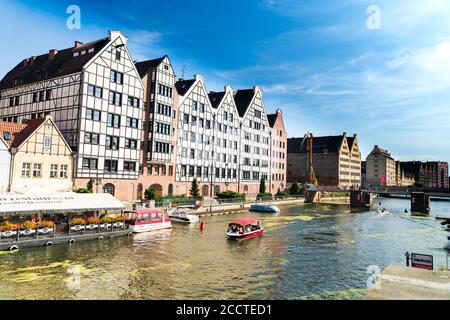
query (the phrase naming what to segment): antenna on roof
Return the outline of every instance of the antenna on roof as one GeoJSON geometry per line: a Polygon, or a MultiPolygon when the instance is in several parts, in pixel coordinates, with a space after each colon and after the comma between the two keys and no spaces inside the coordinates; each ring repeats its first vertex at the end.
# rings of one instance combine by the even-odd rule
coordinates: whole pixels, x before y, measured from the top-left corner
{"type": "Polygon", "coordinates": [[[186,67],[186,65],[183,65],[182,70],[181,78],[184,79],[185,75],[186,67]]]}

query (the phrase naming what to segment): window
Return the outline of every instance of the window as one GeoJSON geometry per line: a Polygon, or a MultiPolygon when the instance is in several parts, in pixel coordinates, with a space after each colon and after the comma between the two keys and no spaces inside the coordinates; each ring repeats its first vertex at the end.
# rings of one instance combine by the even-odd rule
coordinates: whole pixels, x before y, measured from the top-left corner
{"type": "Polygon", "coordinates": [[[111,136],[106,136],[106,141],[105,145],[106,149],[111,150],[118,150],[119,148],[119,137],[111,136]]]}
{"type": "Polygon", "coordinates": [[[128,171],[132,172],[136,171],[136,163],[134,162],[128,161],[124,161],[124,171],[128,171]]]}
{"type": "Polygon", "coordinates": [[[120,128],[120,115],[109,113],[108,112],[107,123],[107,124],[109,127],[120,128]]]}
{"type": "Polygon", "coordinates": [[[196,136],[195,132],[191,132],[190,134],[191,138],[191,142],[195,142],[196,140],[196,136]]]}
{"type": "Polygon", "coordinates": [[[118,170],[118,161],[116,160],[112,160],[106,159],[104,162],[104,171],[107,172],[117,172],[118,170]]]}
{"type": "Polygon", "coordinates": [[[128,99],[128,105],[136,108],[139,108],[139,99],[134,97],[129,96],[128,99]]]}
{"type": "Polygon", "coordinates": [[[183,117],[183,122],[184,124],[188,124],[189,122],[189,115],[188,114],[184,114],[183,117]]]}
{"type": "Polygon", "coordinates": [[[50,169],[50,178],[57,178],[58,176],[58,165],[56,164],[51,164],[50,169]]]}
{"type": "Polygon", "coordinates": [[[192,101],[192,110],[197,111],[198,109],[198,102],[196,101],[192,101]]]}
{"type": "Polygon", "coordinates": [[[41,172],[42,164],[38,163],[34,163],[36,164],[33,164],[33,177],[38,178],[42,177],[41,176],[41,172]]]}
{"type": "Polygon", "coordinates": [[[261,118],[261,111],[257,110],[255,110],[255,117],[257,118],[261,118]]]}
{"type": "Polygon", "coordinates": [[[203,113],[205,108],[205,105],[203,103],[199,103],[199,111],[203,113]]]}
{"type": "Polygon", "coordinates": [[[195,167],[193,166],[189,166],[189,176],[192,177],[194,176],[194,171],[195,167]]]}
{"type": "Polygon", "coordinates": [[[181,172],[180,172],[182,177],[185,177],[186,175],[186,165],[181,165],[181,172]]]}
{"type": "Polygon", "coordinates": [[[88,95],[90,96],[99,97],[97,98],[102,98],[102,89],[103,88],[88,84],[88,95]]]}
{"type": "Polygon", "coordinates": [[[86,119],[90,120],[99,121],[100,121],[101,117],[101,112],[97,110],[87,108],[86,111],[86,119]]]}
{"type": "Polygon", "coordinates": [[[228,114],[225,110],[224,113],[223,117],[224,115],[224,120],[227,121],[228,121],[228,114]]]}
{"type": "Polygon", "coordinates": [[[169,166],[168,169],[168,175],[171,176],[173,175],[173,166],[169,166]]]}
{"type": "Polygon", "coordinates": [[[190,149],[190,157],[191,159],[195,159],[195,149],[190,149]]]}
{"type": "Polygon", "coordinates": [[[52,138],[50,137],[44,137],[43,141],[44,149],[50,149],[52,144],[52,138]]]}
{"type": "Polygon", "coordinates": [[[95,133],[86,132],[84,135],[84,143],[89,144],[98,145],[99,143],[99,134],[95,133]]]}
{"type": "Polygon", "coordinates": [[[136,128],[138,128],[138,119],[133,118],[129,117],[127,117],[126,124],[127,127],[136,128]]]}
{"type": "Polygon", "coordinates": [[[82,168],[85,169],[97,169],[98,167],[98,159],[94,158],[83,158],[82,164],[82,168]]]}
{"type": "Polygon", "coordinates": [[[44,101],[45,95],[45,91],[40,91],[39,94],[39,100],[40,102],[44,101]]]}
{"type": "Polygon", "coordinates": [[[210,129],[211,127],[211,121],[210,120],[206,120],[206,127],[205,125],[206,129],[210,129]]]}
{"type": "Polygon", "coordinates": [[[116,61],[120,61],[121,57],[121,51],[117,50],[117,49],[116,47],[115,57],[116,61]]]}
{"type": "Polygon", "coordinates": [[[111,70],[110,78],[111,82],[116,83],[122,85],[123,83],[123,73],[118,72],[113,70],[111,70]]]}
{"type": "Polygon", "coordinates": [[[191,118],[192,126],[196,126],[197,122],[197,117],[193,116],[191,118]]]}
{"type": "Polygon", "coordinates": [[[51,100],[52,92],[52,90],[50,89],[48,90],[46,90],[46,100],[51,100]]]}
{"type": "Polygon", "coordinates": [[[126,138],[125,141],[125,148],[132,149],[137,149],[137,140],[133,139],[126,138]]]}
{"type": "Polygon", "coordinates": [[[68,165],[60,165],[60,178],[68,178],[68,174],[67,176],[68,170],[68,165]]]}
{"type": "Polygon", "coordinates": [[[23,163],[22,166],[22,177],[30,177],[31,163],[23,163]]]}
{"type": "Polygon", "coordinates": [[[34,103],[38,102],[39,93],[38,92],[34,92],[32,96],[32,102],[34,103]]]}
{"type": "Polygon", "coordinates": [[[109,103],[112,105],[121,106],[122,104],[122,95],[123,94],[112,91],[110,91],[109,94],[109,103]]]}

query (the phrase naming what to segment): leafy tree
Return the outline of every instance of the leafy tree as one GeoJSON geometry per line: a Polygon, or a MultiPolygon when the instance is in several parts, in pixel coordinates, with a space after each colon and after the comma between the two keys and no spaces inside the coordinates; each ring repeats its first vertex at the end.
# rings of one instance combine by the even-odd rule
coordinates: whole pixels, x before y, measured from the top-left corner
{"type": "Polygon", "coordinates": [[[150,187],[145,190],[145,198],[148,200],[155,200],[155,199],[157,195],[156,190],[154,188],[150,187]]]}
{"type": "Polygon", "coordinates": [[[300,190],[300,186],[299,186],[298,182],[294,182],[290,188],[290,193],[291,195],[295,195],[299,194],[300,190]]]}
{"type": "Polygon", "coordinates": [[[191,197],[198,198],[200,197],[200,192],[197,180],[198,179],[194,178],[191,185],[191,189],[189,190],[191,197]]]}
{"type": "Polygon", "coordinates": [[[259,194],[263,195],[264,193],[265,195],[266,191],[265,179],[263,176],[260,181],[259,194]]]}
{"type": "Polygon", "coordinates": [[[88,180],[90,181],[88,181],[86,189],[91,193],[93,192],[93,179],[92,178],[88,180]]]}

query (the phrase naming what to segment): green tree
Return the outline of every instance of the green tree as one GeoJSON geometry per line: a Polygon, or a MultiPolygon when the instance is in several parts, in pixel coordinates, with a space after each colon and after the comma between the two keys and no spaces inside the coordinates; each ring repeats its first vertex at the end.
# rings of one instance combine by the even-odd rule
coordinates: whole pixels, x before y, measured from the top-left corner
{"type": "Polygon", "coordinates": [[[298,182],[294,182],[290,188],[290,193],[291,195],[295,195],[299,194],[300,190],[300,186],[299,186],[298,182]]]}
{"type": "Polygon", "coordinates": [[[259,193],[260,195],[264,195],[266,192],[265,178],[263,176],[260,181],[259,193]]]}
{"type": "Polygon", "coordinates": [[[189,190],[191,197],[198,198],[200,197],[200,193],[198,183],[196,178],[194,178],[191,185],[191,189],[189,190]]]}
{"type": "Polygon", "coordinates": [[[91,193],[93,192],[93,179],[92,178],[88,180],[90,181],[88,181],[86,189],[91,193]]]}
{"type": "Polygon", "coordinates": [[[157,196],[156,191],[154,188],[150,187],[145,190],[145,198],[148,200],[155,200],[156,196],[157,196]]]}

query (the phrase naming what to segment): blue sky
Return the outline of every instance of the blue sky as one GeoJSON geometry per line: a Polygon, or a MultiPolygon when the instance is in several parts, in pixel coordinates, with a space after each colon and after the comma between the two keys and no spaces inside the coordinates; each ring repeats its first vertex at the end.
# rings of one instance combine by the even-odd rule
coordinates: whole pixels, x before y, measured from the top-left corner
{"type": "Polygon", "coordinates": [[[179,76],[184,65],[186,77],[196,74],[205,75],[208,90],[219,90],[228,83],[236,89],[258,85],[263,87],[267,110],[272,113],[278,107],[283,108],[289,136],[302,136],[308,130],[316,135],[349,134],[358,133],[364,158],[376,143],[389,150],[396,159],[435,160],[450,161],[450,6],[447,0],[385,0],[375,1],[353,0],[319,1],[279,0],[177,1],[173,0],[145,1],[130,0],[120,1],[2,0],[0,6],[0,33],[4,44],[0,61],[0,77],[24,58],[43,53],[52,48],[72,47],[74,39],[85,42],[106,36],[109,29],[118,29],[127,34],[132,54],[136,60],[151,59],[168,53],[179,76]],[[66,25],[66,9],[71,3],[81,7],[81,30],[67,30],[66,25]],[[381,11],[381,29],[369,30],[366,25],[368,5],[377,5],[381,11]]]}

